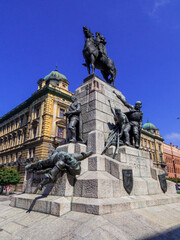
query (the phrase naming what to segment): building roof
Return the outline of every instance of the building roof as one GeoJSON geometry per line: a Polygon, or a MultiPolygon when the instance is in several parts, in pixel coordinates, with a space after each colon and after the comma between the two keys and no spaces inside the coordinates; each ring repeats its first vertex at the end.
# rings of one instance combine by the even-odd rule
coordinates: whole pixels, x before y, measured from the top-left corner
{"type": "Polygon", "coordinates": [[[41,89],[36,91],[32,96],[12,110],[6,114],[4,116],[0,117],[0,123],[1,123],[23,110],[23,109],[27,107],[34,101],[40,97],[49,93],[56,96],[66,99],[67,101],[71,101],[71,100],[70,96],[63,92],[55,89],[51,87],[47,86],[45,86],[45,87],[41,89]]]}
{"type": "Polygon", "coordinates": [[[143,129],[147,130],[148,131],[155,131],[156,129],[155,125],[153,124],[148,121],[146,121],[148,122],[143,125],[143,129]]]}
{"type": "Polygon", "coordinates": [[[55,71],[53,71],[44,77],[44,80],[48,81],[49,80],[62,80],[68,83],[69,83],[65,75],[62,74],[58,72],[57,68],[55,71]]]}

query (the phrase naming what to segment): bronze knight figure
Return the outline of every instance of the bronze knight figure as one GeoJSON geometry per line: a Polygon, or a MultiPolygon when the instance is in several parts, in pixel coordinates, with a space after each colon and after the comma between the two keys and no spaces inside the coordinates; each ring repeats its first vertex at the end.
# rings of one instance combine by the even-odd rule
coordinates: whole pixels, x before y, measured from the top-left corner
{"type": "Polygon", "coordinates": [[[127,127],[126,132],[130,132],[128,133],[126,141],[127,145],[132,145],[134,144],[136,148],[139,148],[140,144],[140,138],[142,122],[143,112],[140,110],[142,106],[142,103],[139,101],[138,100],[135,104],[135,106],[133,106],[126,101],[121,97],[122,96],[115,93],[117,92],[113,91],[114,94],[122,101],[125,106],[129,108],[129,112],[124,113],[127,115],[130,125],[127,127]]]}
{"type": "Polygon", "coordinates": [[[70,142],[75,143],[79,141],[82,142],[82,128],[81,111],[81,106],[77,99],[75,95],[72,95],[71,98],[72,103],[71,104],[69,108],[69,112],[68,110],[65,114],[67,120],[66,127],[68,130],[66,138],[66,142],[70,142]]]}
{"type": "Polygon", "coordinates": [[[116,147],[115,151],[113,155],[113,158],[115,158],[116,152],[120,151],[119,150],[119,146],[122,145],[127,144],[125,145],[130,145],[129,141],[128,143],[129,136],[129,132],[130,126],[129,121],[126,115],[126,114],[123,113],[119,107],[115,107],[114,111],[109,100],[110,107],[114,117],[115,124],[109,135],[104,149],[102,153],[103,155],[107,149],[112,145],[113,145],[116,147]]]}

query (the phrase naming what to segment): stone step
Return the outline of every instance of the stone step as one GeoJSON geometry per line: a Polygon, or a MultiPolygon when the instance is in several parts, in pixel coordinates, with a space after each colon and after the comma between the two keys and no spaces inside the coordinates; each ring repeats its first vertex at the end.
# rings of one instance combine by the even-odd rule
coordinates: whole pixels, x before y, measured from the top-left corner
{"type": "Polygon", "coordinates": [[[180,195],[176,194],[157,194],[159,195],[154,195],[148,196],[150,195],[142,196],[129,196],[118,198],[99,199],[91,198],[82,198],[74,197],[72,203],[72,211],[88,213],[89,214],[93,214],[100,215],[118,212],[124,211],[141,208],[149,207],[174,203],[179,203],[180,201],[180,195]]]}
{"type": "MultiPolygon", "coordinates": [[[[76,197],[93,198],[107,198],[118,197],[129,196],[124,187],[122,176],[115,174],[116,176],[115,178],[112,174],[119,171],[119,169],[114,169],[111,174],[105,171],[88,171],[78,177],[74,187],[74,194],[72,194],[76,197]],[[118,175],[121,179],[116,178],[118,175]]],[[[133,187],[131,192],[130,195],[140,196],[143,195],[150,195],[161,194],[162,192],[159,181],[156,180],[151,178],[133,177],[133,187]]],[[[174,184],[168,181],[167,182],[168,188],[167,192],[172,194],[176,193],[175,189],[174,184]]]]}
{"type": "Polygon", "coordinates": [[[11,197],[11,201],[10,206],[20,208],[25,209],[29,211],[35,211],[39,212],[53,215],[57,216],[61,216],[66,213],[70,211],[71,211],[71,197],[48,196],[46,196],[34,194],[17,194],[19,195],[14,195],[11,197]]]}

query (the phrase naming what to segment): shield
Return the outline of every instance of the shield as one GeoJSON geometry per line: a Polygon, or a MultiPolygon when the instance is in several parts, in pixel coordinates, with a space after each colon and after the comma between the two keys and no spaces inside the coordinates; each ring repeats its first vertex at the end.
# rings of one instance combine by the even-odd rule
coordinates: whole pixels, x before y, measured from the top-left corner
{"type": "Polygon", "coordinates": [[[130,194],[132,190],[133,186],[133,176],[132,169],[124,169],[122,170],[123,178],[123,184],[125,189],[128,194],[130,194]]]}
{"type": "Polygon", "coordinates": [[[166,176],[165,178],[166,174],[164,172],[163,174],[159,174],[158,176],[161,188],[164,193],[167,191],[167,185],[166,176]]]}

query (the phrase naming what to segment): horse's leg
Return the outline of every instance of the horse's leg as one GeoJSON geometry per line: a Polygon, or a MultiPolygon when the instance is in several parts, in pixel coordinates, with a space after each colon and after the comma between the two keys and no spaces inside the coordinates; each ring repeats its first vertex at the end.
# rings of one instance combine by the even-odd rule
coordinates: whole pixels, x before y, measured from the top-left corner
{"type": "Polygon", "coordinates": [[[92,71],[92,74],[94,74],[95,66],[94,67],[95,59],[95,58],[93,54],[91,54],[90,58],[92,71]]]}
{"type": "Polygon", "coordinates": [[[117,72],[116,68],[112,69],[110,71],[110,76],[111,76],[109,80],[111,85],[112,82],[113,83],[113,87],[115,87],[115,79],[117,72]]]}
{"type": "Polygon", "coordinates": [[[105,71],[101,70],[101,72],[103,76],[107,83],[110,83],[108,78],[109,74],[105,71]]]}
{"type": "Polygon", "coordinates": [[[89,61],[85,60],[87,69],[90,76],[90,65],[89,61]]]}

